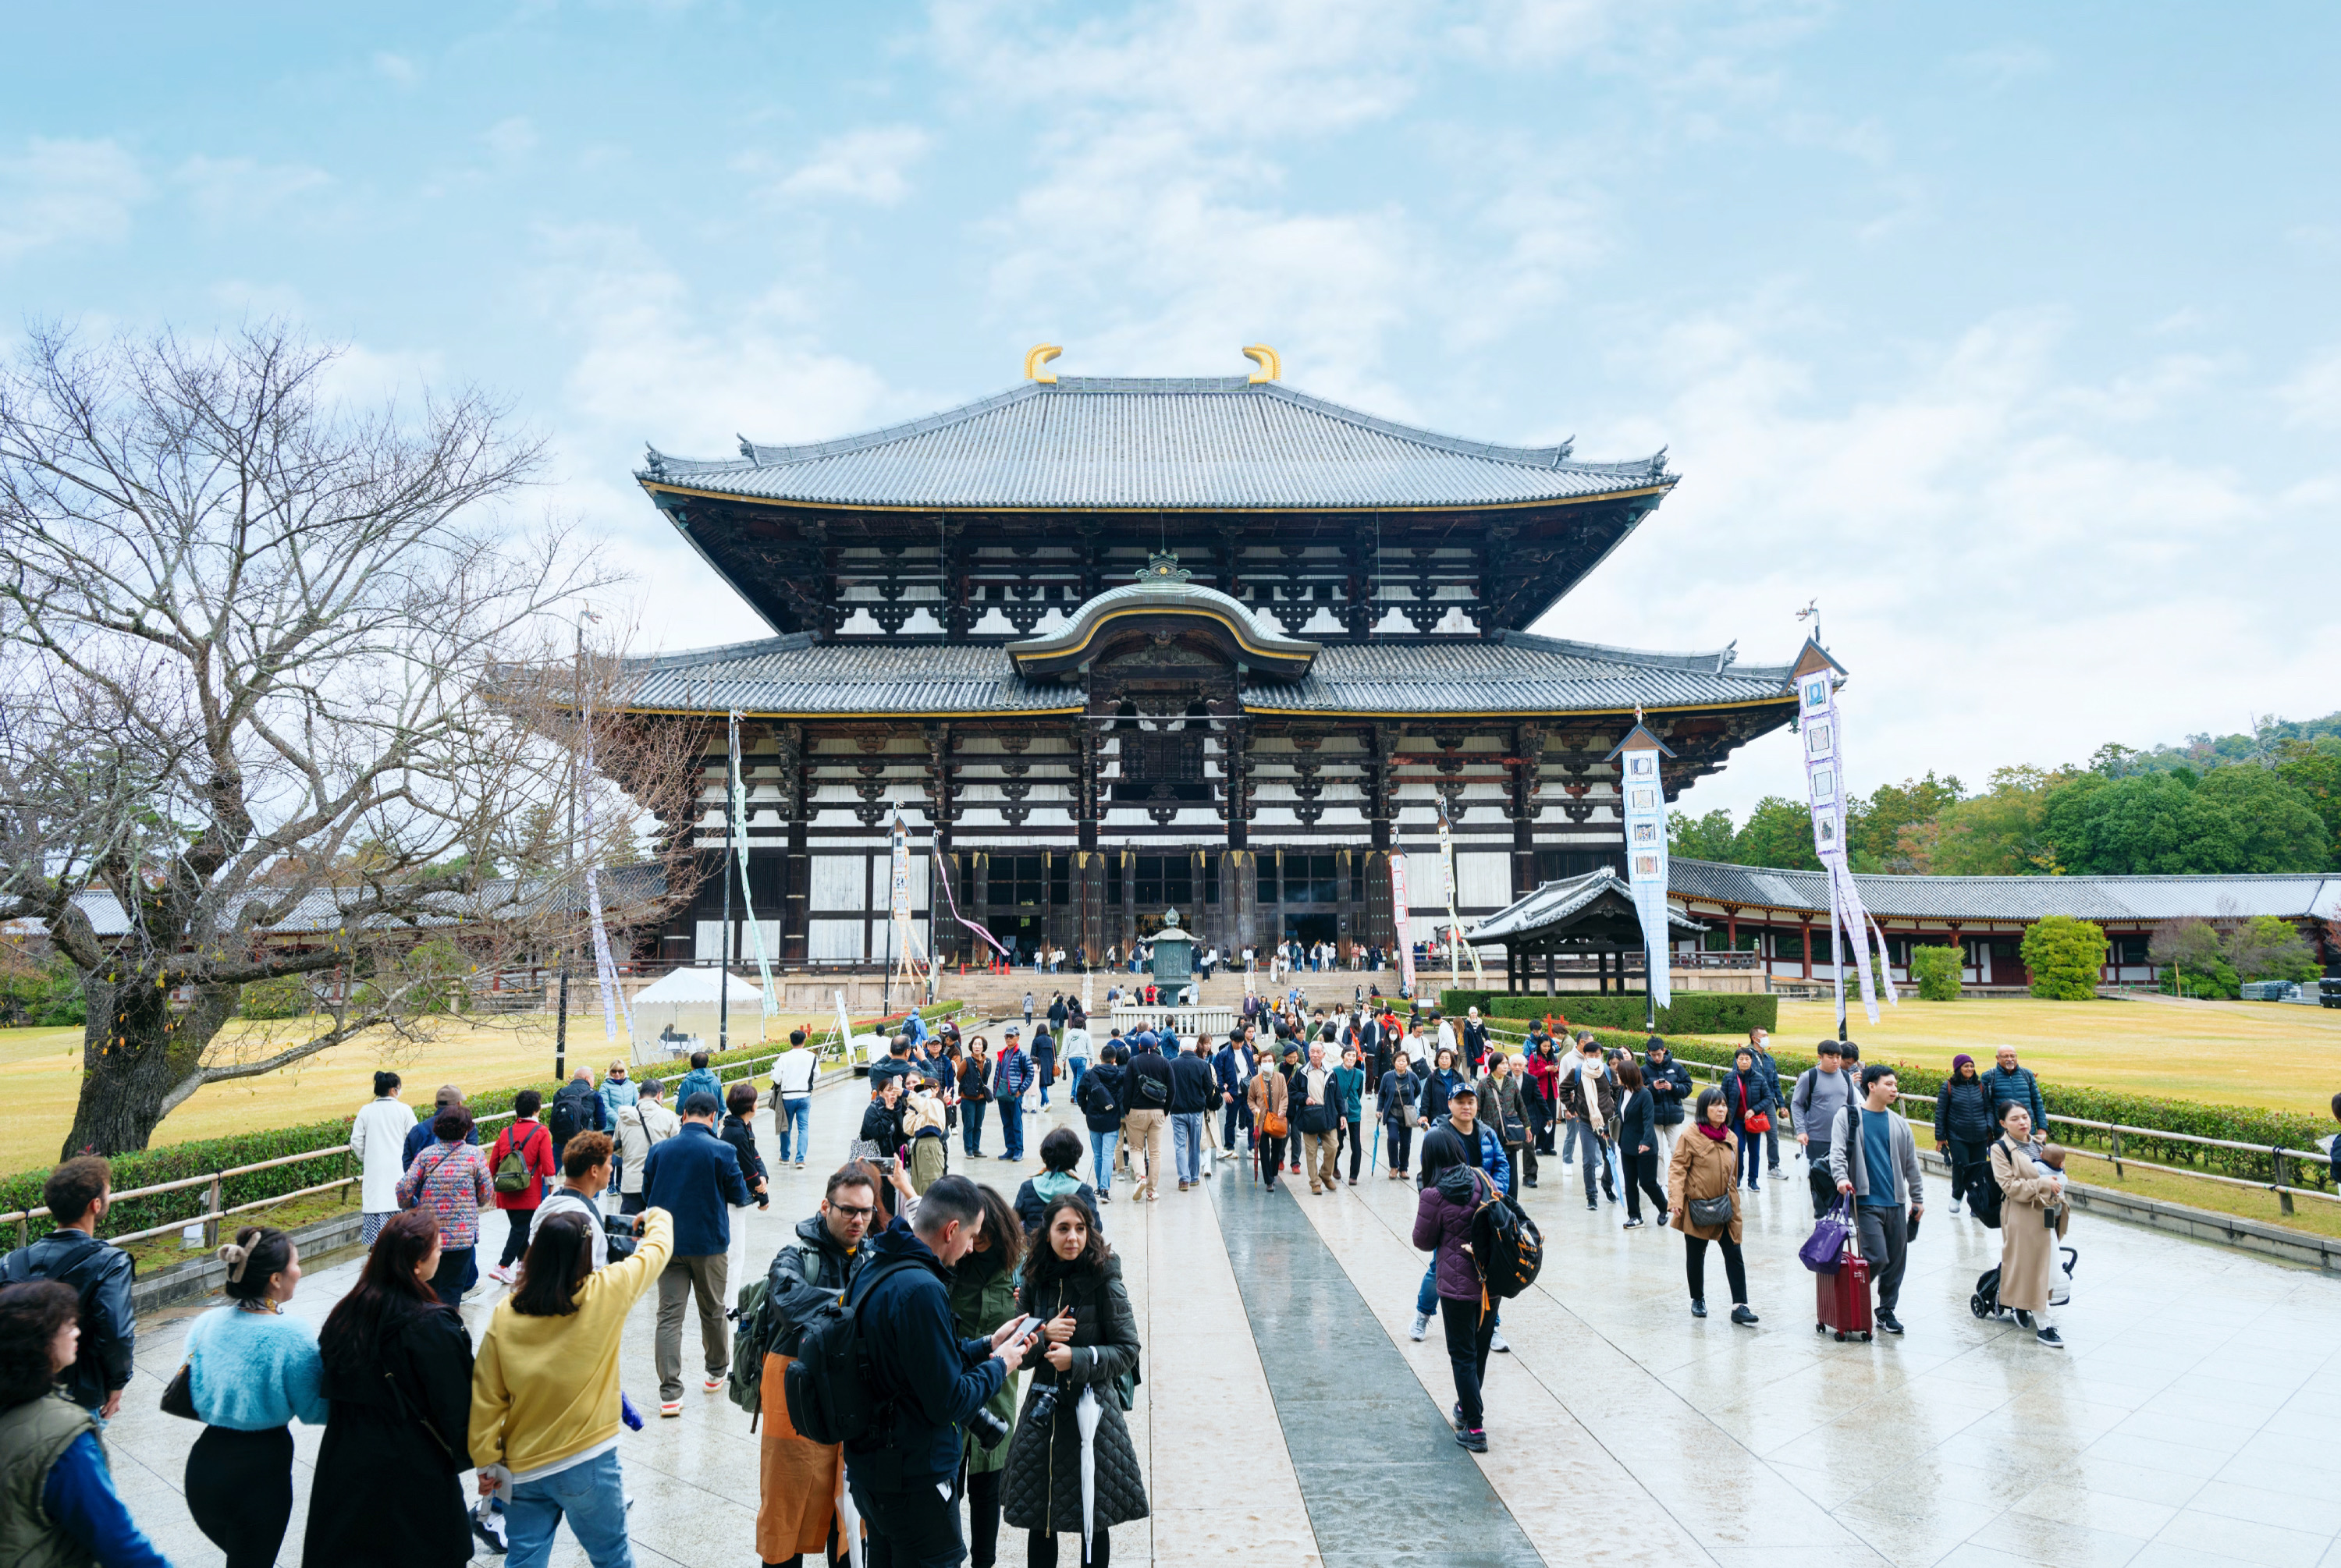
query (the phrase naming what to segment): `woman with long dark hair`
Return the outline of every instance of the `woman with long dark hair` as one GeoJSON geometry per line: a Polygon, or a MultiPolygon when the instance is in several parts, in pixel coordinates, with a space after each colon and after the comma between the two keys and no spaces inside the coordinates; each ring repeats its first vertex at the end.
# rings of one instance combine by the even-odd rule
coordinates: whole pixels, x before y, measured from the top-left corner
{"type": "Polygon", "coordinates": [[[294,1444],[288,1424],[296,1416],[310,1426],[328,1424],[317,1336],[304,1321],[283,1314],[302,1275],[296,1249],[287,1233],[273,1227],[245,1226],[216,1251],[226,1266],[225,1305],[199,1315],[188,1331],[185,1346],[193,1405],[205,1426],[189,1454],[184,1478],[189,1512],[204,1535],[225,1553],[228,1568],[273,1568],[292,1513],[294,1444]]]}
{"type": "Polygon", "coordinates": [[[406,1568],[462,1564],[472,1553],[460,1474],[471,1468],[467,1446],[473,1352],[459,1314],[441,1303],[429,1283],[440,1262],[440,1232],[434,1212],[416,1207],[387,1217],[356,1285],[336,1304],[319,1335],[323,1390],[332,1413],[317,1457],[303,1559],[316,1563],[394,1562],[406,1568]]]}
{"type": "MultiPolygon", "coordinates": [[[[953,1268],[949,1297],[961,1337],[988,1337],[1017,1313],[1017,1274],[1026,1243],[1024,1228],[1009,1202],[993,1187],[977,1186],[984,1217],[972,1247],[953,1268]]],[[[1001,1484],[1009,1452],[1007,1439],[987,1442],[971,1428],[963,1438],[963,1461],[971,1523],[971,1568],[994,1568],[1001,1509],[1001,1484]]],[[[1016,1414],[1016,1374],[1011,1373],[983,1409],[1006,1427],[1012,1427],[1016,1414]]]]}
{"type": "Polygon", "coordinates": [[[469,1452],[483,1467],[482,1483],[506,1488],[509,1563],[542,1565],[563,1518],[596,1568],[631,1561],[617,1441],[623,1424],[617,1358],[627,1312],[663,1270],[672,1252],[674,1227],[667,1211],[652,1207],[642,1215],[643,1234],[633,1257],[595,1270],[586,1216],[573,1211],[553,1214],[538,1226],[523,1260],[520,1286],[498,1302],[479,1346],[472,1380],[469,1452]]]}
{"type": "Polygon", "coordinates": [[[1074,1560],[1081,1561],[1083,1524],[1080,1407],[1084,1396],[1093,1396],[1099,1414],[1092,1440],[1094,1495],[1088,1568],[1110,1568],[1110,1526],[1148,1516],[1142,1474],[1123,1415],[1126,1389],[1134,1387],[1141,1345],[1119,1263],[1080,1198],[1065,1194],[1050,1201],[1017,1297],[1017,1307],[1041,1323],[1046,1349],[1032,1369],[1032,1384],[1011,1439],[1002,1489],[1006,1522],[1027,1532],[1027,1568],[1057,1568],[1060,1535],[1070,1535],[1074,1560]]]}

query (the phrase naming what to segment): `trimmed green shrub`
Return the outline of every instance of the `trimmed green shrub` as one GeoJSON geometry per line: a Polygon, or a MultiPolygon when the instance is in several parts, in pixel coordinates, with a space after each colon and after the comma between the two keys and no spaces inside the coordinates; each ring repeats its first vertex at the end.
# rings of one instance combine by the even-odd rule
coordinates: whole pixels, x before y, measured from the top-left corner
{"type": "MultiPolygon", "coordinates": [[[[1629,1030],[1642,1027],[1647,1013],[1646,994],[1566,992],[1553,996],[1449,990],[1440,994],[1441,1012],[1459,1016],[1467,1007],[1477,1005],[1484,1016],[1496,1018],[1541,1018],[1549,1013],[1566,1017],[1572,1027],[1629,1030]]],[[[1778,997],[1771,994],[1682,991],[1675,993],[1671,1005],[1658,1011],[1659,1033],[1741,1034],[1758,1026],[1770,1030],[1778,1027],[1778,997]]]]}
{"type": "Polygon", "coordinates": [[[2099,926],[2067,916],[2051,915],[2033,924],[2022,937],[2021,958],[2030,973],[2030,995],[2045,999],[2094,1000],[2109,942],[2099,926]]]}
{"type": "Polygon", "coordinates": [[[1920,998],[1931,1001],[1945,1001],[1959,999],[1964,956],[1959,948],[1951,946],[1929,945],[1917,947],[1912,950],[1910,966],[1920,998]]]}

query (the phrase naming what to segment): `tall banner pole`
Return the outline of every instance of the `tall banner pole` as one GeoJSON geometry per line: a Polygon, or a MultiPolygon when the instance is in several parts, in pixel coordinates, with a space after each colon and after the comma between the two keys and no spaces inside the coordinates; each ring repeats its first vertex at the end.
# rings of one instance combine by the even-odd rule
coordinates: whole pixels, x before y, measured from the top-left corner
{"type": "Polygon", "coordinates": [[[1899,1005],[1887,968],[1888,954],[1882,932],[1866,912],[1848,858],[1841,719],[1835,695],[1845,672],[1813,637],[1808,640],[1790,673],[1798,697],[1816,855],[1828,878],[1831,897],[1832,966],[1839,1039],[1847,1037],[1848,1004],[1844,975],[1846,953],[1850,948],[1860,994],[1870,1023],[1879,1022],[1876,987],[1868,957],[1870,938],[1875,937],[1878,975],[1888,1005],[1899,1005]]]}
{"type": "Polygon", "coordinates": [[[1646,1030],[1656,1033],[1658,1010],[1670,1006],[1670,934],[1668,907],[1669,878],[1661,759],[1675,754],[1646,727],[1642,709],[1637,704],[1635,726],[1605,759],[1619,761],[1629,884],[1644,937],[1646,966],[1646,1030]]]}
{"type": "Polygon", "coordinates": [[[586,857],[585,885],[595,959],[597,983],[603,1007],[606,1039],[614,1043],[623,1018],[631,1057],[633,1027],[612,954],[599,891],[597,865],[599,847],[594,817],[593,782],[595,771],[590,687],[582,693],[581,711],[583,732],[583,787],[578,790],[583,810],[586,857]]]}
{"type": "MultiPolygon", "coordinates": [[[[1449,918],[1449,926],[1450,987],[1459,986],[1459,948],[1463,946],[1461,923],[1458,910],[1459,881],[1446,796],[1435,797],[1441,858],[1447,886],[1447,909],[1449,918]]],[[[1475,945],[1468,949],[1476,984],[1485,987],[1485,971],[1475,945]]]]}

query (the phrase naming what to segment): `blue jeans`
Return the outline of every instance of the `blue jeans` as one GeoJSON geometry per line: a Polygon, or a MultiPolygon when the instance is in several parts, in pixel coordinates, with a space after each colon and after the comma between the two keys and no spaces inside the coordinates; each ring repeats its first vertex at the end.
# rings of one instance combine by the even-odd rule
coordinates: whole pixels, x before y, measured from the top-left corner
{"type": "Polygon", "coordinates": [[[1023,1154],[1021,1099],[1002,1098],[997,1102],[1000,1110],[1004,1148],[1003,1157],[1012,1161],[1022,1159],[1023,1154]]]}
{"type": "Polygon", "coordinates": [[[959,1107],[962,1125],[963,1145],[966,1154],[971,1156],[979,1154],[981,1131],[988,1102],[963,1100],[959,1107]]]}
{"type": "Polygon", "coordinates": [[[1183,1184],[1201,1181],[1201,1152],[1204,1137],[1203,1113],[1179,1113],[1171,1116],[1174,1147],[1174,1158],[1179,1178],[1183,1184]]]}
{"type": "Polygon", "coordinates": [[[1759,1185],[1758,1178],[1762,1169],[1762,1135],[1749,1135],[1744,1129],[1735,1129],[1739,1141],[1738,1166],[1747,1186],[1751,1190],[1757,1190],[1759,1185]]]}
{"type": "Polygon", "coordinates": [[[1089,1059],[1076,1057],[1068,1059],[1071,1080],[1071,1087],[1078,1104],[1078,1092],[1083,1078],[1089,1067],[1089,1059]]]}
{"type": "Polygon", "coordinates": [[[557,1527],[564,1517],[594,1568],[632,1568],[633,1562],[627,1530],[623,1480],[618,1454],[614,1450],[543,1479],[515,1485],[506,1513],[509,1549],[505,1561],[510,1568],[540,1568],[548,1561],[557,1527]]]}
{"type": "Polygon", "coordinates": [[[795,1149],[795,1163],[803,1163],[809,1153],[810,1099],[806,1097],[784,1099],[776,1120],[778,1159],[783,1163],[790,1162],[792,1146],[795,1149]]]}
{"type": "Polygon", "coordinates": [[[1092,1185],[1101,1197],[1110,1195],[1115,1153],[1121,1134],[1117,1131],[1094,1132],[1090,1133],[1093,1166],[1092,1185]]]}

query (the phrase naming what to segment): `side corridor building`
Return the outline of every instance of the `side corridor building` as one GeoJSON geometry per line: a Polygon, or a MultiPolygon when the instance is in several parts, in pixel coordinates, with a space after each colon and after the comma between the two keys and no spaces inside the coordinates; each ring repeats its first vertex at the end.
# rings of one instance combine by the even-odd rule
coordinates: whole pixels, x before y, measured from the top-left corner
{"type": "MultiPolygon", "coordinates": [[[[945,868],[959,910],[1016,948],[1124,948],[1175,906],[1204,941],[1230,951],[1284,938],[1385,946],[1392,940],[1391,862],[1402,855],[1418,940],[1446,916],[1436,817],[1443,800],[1455,839],[1458,911],[1468,925],[1544,881],[1623,861],[1615,746],[1639,710],[1672,751],[1662,783],[1669,797],[1795,712],[1784,667],[1740,663],[1734,650],[1655,653],[1531,634],[1528,630],[1651,515],[1679,481],[1661,454],[1619,463],[1579,461],[1569,443],[1523,448],[1443,437],[1286,387],[1272,350],[1256,349],[1256,374],[1192,379],[1051,377],[1037,349],[1020,386],[965,406],[849,439],[787,446],[743,441],[737,458],[702,461],[651,452],[636,480],[678,533],[770,623],[770,639],[628,663],[625,705],[705,737],[708,782],[698,818],[667,826],[721,856],[727,714],[743,714],[751,893],[768,948],[786,966],[882,964],[891,957],[886,835],[899,813],[912,839],[912,902],[926,928],[931,864],[945,868]]],[[[752,950],[722,923],[719,877],[659,932],[659,958],[699,962],[752,950]]],[[[944,957],[973,958],[973,943],[939,904],[931,929],[944,957]]]]}

